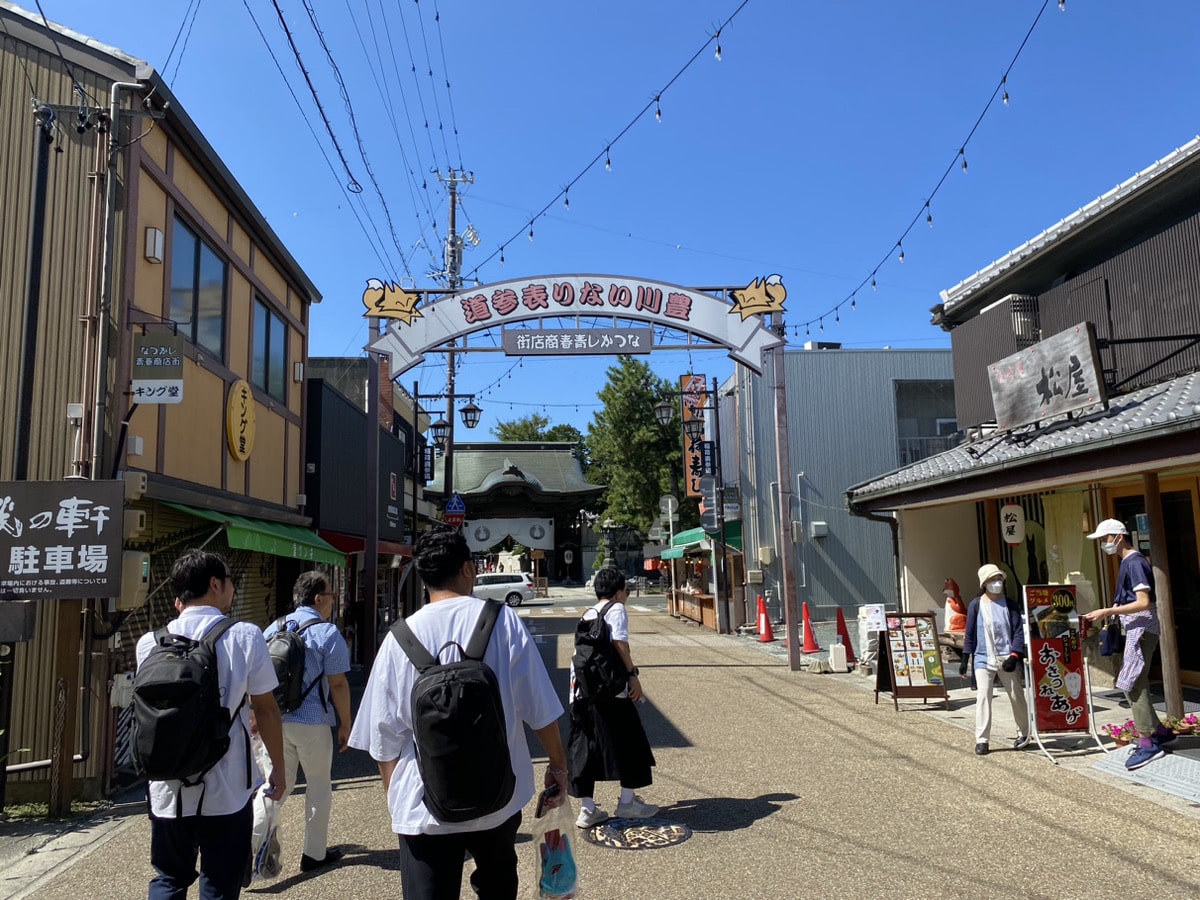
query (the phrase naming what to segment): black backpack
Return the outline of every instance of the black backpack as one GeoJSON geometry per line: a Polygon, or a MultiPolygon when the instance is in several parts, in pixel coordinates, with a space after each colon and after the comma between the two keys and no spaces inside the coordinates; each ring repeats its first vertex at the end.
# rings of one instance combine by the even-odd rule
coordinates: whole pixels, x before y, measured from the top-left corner
{"type": "MultiPolygon", "coordinates": [[[[184,787],[197,786],[228,751],[231,743],[230,730],[245,701],[245,694],[232,714],[221,702],[216,643],[234,623],[232,619],[225,618],[211,627],[200,641],[171,633],[164,627],[154,632],[154,646],[135,674],[133,685],[132,755],[137,772],[153,781],[179,780],[184,787]]],[[[247,788],[251,787],[249,734],[246,732],[247,788]]],[[[177,799],[177,807],[182,807],[181,790],[177,799]]]]}
{"type": "Polygon", "coordinates": [[[576,687],[583,698],[593,700],[614,698],[626,690],[628,682],[625,665],[611,641],[611,629],[604,617],[616,601],[611,599],[593,619],[581,617],[577,624],[572,662],[574,670],[576,687]]]}
{"type": "MultiPolygon", "coordinates": [[[[268,640],[268,650],[278,682],[274,695],[281,713],[290,713],[299,708],[308,694],[322,679],[322,674],[318,674],[308,686],[304,686],[306,647],[300,635],[311,626],[322,623],[321,619],[311,621],[293,630],[287,626],[295,623],[282,616],[275,624],[277,629],[268,640]]],[[[319,692],[323,707],[327,708],[324,694],[319,692]]]]}
{"type": "Polygon", "coordinates": [[[455,823],[477,819],[502,809],[512,799],[516,781],[510,758],[505,715],[496,676],[483,660],[502,603],[486,600],[460,661],[443,664],[438,660],[443,649],[457,642],[447,642],[434,657],[417,639],[403,618],[390,628],[393,636],[419,672],[411,694],[412,725],[419,769],[424,786],[423,804],[440,822],[455,823]]]}

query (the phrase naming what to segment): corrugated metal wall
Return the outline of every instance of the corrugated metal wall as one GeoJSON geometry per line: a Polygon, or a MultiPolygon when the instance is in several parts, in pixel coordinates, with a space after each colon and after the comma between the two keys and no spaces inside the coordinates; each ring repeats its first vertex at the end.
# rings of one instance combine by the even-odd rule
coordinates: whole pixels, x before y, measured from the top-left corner
{"type": "MultiPolygon", "coordinates": [[[[817,350],[784,353],[793,502],[789,520],[803,521],[806,531],[813,521],[826,521],[829,535],[792,545],[790,535],[779,535],[777,498],[772,485],[777,476],[772,363],[768,362],[762,378],[740,369],[736,377],[738,387],[736,456],[722,446],[726,466],[740,466],[747,568],[761,568],[765,574],[761,590],[771,590],[771,615],[782,616],[781,568],[777,559],[761,566],[756,555],[761,545],[794,553],[801,601],[808,601],[813,617],[833,619],[838,605],[848,612],[865,603],[895,603],[895,573],[890,529],[885,525],[849,515],[843,497],[847,487],[898,467],[896,381],[951,381],[953,364],[949,350],[901,350],[857,351],[817,350]]],[[[747,593],[756,594],[761,588],[752,586],[747,593]]]]}

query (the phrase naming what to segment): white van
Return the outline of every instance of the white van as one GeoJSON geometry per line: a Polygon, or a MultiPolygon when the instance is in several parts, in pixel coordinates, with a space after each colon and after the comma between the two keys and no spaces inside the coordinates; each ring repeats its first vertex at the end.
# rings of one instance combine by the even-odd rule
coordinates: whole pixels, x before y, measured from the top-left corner
{"type": "Polygon", "coordinates": [[[477,575],[473,595],[482,599],[493,599],[502,601],[511,606],[519,606],[526,600],[532,600],[536,595],[532,574],[527,573],[488,573],[477,575]]]}

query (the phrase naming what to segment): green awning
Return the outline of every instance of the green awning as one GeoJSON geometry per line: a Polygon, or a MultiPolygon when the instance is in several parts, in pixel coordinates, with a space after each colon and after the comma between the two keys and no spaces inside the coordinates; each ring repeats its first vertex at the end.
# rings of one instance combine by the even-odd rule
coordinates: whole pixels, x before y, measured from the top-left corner
{"type": "Polygon", "coordinates": [[[226,530],[228,542],[231,548],[239,549],[339,566],[345,566],[345,554],[328,543],[312,532],[302,527],[241,516],[209,509],[168,502],[166,505],[202,519],[222,525],[226,530]]]}
{"type": "MultiPolygon", "coordinates": [[[[662,559],[674,559],[681,558],[685,551],[692,549],[702,541],[710,537],[700,526],[675,535],[672,540],[672,548],[663,551],[662,559]]],[[[730,547],[739,551],[743,551],[742,524],[741,520],[727,521],[724,527],[725,544],[730,547]]]]}

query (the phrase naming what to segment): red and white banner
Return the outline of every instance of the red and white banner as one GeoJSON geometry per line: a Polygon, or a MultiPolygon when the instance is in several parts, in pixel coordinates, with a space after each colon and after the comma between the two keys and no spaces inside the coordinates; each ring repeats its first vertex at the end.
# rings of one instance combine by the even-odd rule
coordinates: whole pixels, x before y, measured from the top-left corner
{"type": "Polygon", "coordinates": [[[1079,618],[1076,607],[1075,587],[1071,585],[1031,585],[1024,587],[1025,627],[1032,681],[1033,709],[1036,730],[1040,734],[1055,732],[1090,732],[1079,618]]]}

